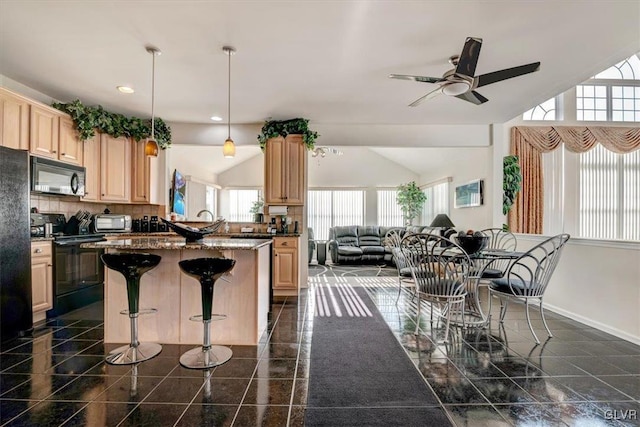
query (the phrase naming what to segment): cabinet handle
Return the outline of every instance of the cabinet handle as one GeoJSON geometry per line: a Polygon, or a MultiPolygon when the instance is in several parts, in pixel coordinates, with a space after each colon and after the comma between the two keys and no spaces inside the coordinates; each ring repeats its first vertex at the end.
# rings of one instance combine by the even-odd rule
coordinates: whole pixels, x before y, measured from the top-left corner
{"type": "Polygon", "coordinates": [[[278,255],[278,253],[275,253],[276,258],[278,255]]]}
{"type": "Polygon", "coordinates": [[[52,264],[49,264],[46,266],[51,267],[52,267],[52,264]]]}
{"type": "Polygon", "coordinates": [[[66,156],[66,153],[61,153],[61,156],[66,156]]]}
{"type": "Polygon", "coordinates": [[[38,253],[42,253],[42,249],[38,249],[40,248],[34,250],[36,251],[33,252],[38,253]]]}
{"type": "Polygon", "coordinates": [[[57,150],[53,150],[52,153],[55,153],[53,154],[57,153],[57,150]]]}
{"type": "Polygon", "coordinates": [[[287,246],[288,244],[288,242],[282,242],[282,246],[287,246]]]}
{"type": "Polygon", "coordinates": [[[104,197],[105,195],[103,192],[102,196],[104,197]]]}

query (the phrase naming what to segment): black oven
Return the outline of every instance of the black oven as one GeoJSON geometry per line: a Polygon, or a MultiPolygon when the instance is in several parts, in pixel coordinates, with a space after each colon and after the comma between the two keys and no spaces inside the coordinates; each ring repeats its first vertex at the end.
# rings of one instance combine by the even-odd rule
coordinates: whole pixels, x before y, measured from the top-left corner
{"type": "Polygon", "coordinates": [[[104,267],[99,255],[104,253],[104,249],[88,249],[79,247],[82,243],[106,240],[102,234],[95,235],[55,236],[53,251],[54,260],[53,265],[53,309],[47,312],[47,317],[55,317],[104,299],[104,267]]]}

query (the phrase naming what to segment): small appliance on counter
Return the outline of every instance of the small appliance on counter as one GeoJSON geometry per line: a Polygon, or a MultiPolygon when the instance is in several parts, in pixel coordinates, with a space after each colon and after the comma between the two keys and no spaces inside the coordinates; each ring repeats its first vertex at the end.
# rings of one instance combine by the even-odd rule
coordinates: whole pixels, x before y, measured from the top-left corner
{"type": "Polygon", "coordinates": [[[167,232],[170,230],[166,223],[160,221],[158,216],[155,215],[150,217],[146,215],[141,218],[133,219],[132,222],[132,232],[137,233],[146,233],[167,232]]]}
{"type": "Polygon", "coordinates": [[[132,219],[130,215],[118,214],[95,214],[93,222],[93,228],[96,233],[126,233],[132,231],[132,219]]]}

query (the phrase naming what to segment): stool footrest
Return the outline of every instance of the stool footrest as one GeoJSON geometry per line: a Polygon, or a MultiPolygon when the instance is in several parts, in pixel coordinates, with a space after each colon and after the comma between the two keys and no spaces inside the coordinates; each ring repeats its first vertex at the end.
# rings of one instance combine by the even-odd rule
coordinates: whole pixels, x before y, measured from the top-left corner
{"type": "Polygon", "coordinates": [[[203,346],[197,347],[184,353],[180,358],[180,364],[186,368],[195,369],[206,369],[220,365],[228,361],[232,356],[232,350],[228,347],[217,345],[213,345],[206,349],[203,346]]]}
{"type": "MultiPolygon", "coordinates": [[[[157,313],[158,310],[155,308],[140,308],[138,312],[138,316],[153,314],[157,313]]],[[[128,309],[126,309],[119,312],[123,315],[128,315],[130,314],[128,309]]]]}
{"type": "MultiPolygon", "coordinates": [[[[223,320],[227,318],[227,315],[223,314],[211,314],[211,321],[216,321],[223,320]]],[[[203,315],[199,314],[201,315],[195,315],[190,317],[189,319],[190,321],[203,322],[203,315]]]]}

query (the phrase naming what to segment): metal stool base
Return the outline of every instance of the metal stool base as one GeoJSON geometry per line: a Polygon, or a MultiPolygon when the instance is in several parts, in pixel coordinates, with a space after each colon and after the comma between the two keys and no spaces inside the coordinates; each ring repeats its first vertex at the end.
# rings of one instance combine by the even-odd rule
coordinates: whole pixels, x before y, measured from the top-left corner
{"type": "Polygon", "coordinates": [[[140,343],[136,346],[127,345],[114,349],[106,358],[106,362],[113,365],[124,365],[133,364],[151,359],[159,354],[162,349],[162,345],[155,343],[140,343]]]}
{"type": "Polygon", "coordinates": [[[200,346],[185,352],[180,358],[180,363],[183,367],[191,369],[207,369],[226,363],[232,356],[232,351],[228,347],[217,345],[212,345],[208,350],[204,350],[204,347],[200,346]]]}

